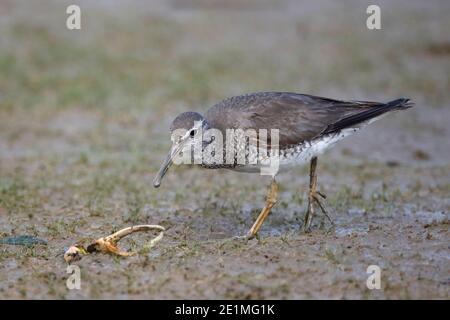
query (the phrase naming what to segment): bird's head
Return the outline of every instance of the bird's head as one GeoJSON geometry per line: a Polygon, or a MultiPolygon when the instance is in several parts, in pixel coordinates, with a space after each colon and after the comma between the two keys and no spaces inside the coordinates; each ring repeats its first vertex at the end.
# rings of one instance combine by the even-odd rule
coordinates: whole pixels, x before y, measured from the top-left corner
{"type": "Polygon", "coordinates": [[[155,188],[159,187],[162,179],[170,167],[174,163],[174,159],[181,154],[186,155],[191,159],[193,150],[201,150],[202,142],[202,134],[199,134],[208,127],[206,120],[202,115],[196,112],[185,112],[178,115],[172,122],[170,128],[172,144],[171,149],[159,170],[153,181],[153,184],[155,188]],[[199,149],[194,147],[201,147],[199,149]]]}

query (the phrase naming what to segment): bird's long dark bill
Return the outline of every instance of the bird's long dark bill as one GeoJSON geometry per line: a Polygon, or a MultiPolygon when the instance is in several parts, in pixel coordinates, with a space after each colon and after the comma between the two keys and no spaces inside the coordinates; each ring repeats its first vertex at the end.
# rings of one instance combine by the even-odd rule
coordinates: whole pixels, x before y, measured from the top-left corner
{"type": "Polygon", "coordinates": [[[171,150],[162,164],[159,171],[158,172],[153,181],[153,185],[156,189],[160,186],[162,179],[170,167],[173,163],[173,161],[174,157],[178,155],[182,148],[181,144],[177,147],[172,151],[171,150]]]}

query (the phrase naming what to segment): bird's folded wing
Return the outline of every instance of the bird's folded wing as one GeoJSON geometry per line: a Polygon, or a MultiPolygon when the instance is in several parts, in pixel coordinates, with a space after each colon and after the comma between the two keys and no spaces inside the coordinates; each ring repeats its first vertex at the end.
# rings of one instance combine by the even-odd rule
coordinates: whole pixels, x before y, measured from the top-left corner
{"type": "Polygon", "coordinates": [[[279,131],[280,147],[291,145],[296,145],[307,140],[311,140],[320,136],[325,133],[332,133],[326,129],[342,120],[365,112],[370,109],[375,109],[382,104],[373,102],[359,101],[342,101],[312,96],[306,95],[287,93],[282,93],[260,103],[256,102],[242,107],[240,111],[240,123],[244,129],[248,128],[259,129],[278,129],[279,131]]]}

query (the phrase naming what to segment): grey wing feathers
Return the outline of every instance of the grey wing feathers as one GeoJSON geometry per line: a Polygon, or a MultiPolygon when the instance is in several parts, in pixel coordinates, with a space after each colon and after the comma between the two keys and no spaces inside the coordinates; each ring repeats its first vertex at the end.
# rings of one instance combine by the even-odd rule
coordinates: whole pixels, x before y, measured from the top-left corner
{"type": "Polygon", "coordinates": [[[252,129],[278,129],[280,138],[280,146],[295,145],[304,141],[313,139],[322,135],[338,131],[344,128],[353,126],[391,110],[404,108],[411,106],[407,99],[399,99],[386,104],[382,103],[365,101],[343,101],[302,94],[283,92],[263,92],[228,98],[210,109],[207,114],[207,120],[217,127],[252,129]],[[220,121],[215,121],[220,118],[220,121]]]}

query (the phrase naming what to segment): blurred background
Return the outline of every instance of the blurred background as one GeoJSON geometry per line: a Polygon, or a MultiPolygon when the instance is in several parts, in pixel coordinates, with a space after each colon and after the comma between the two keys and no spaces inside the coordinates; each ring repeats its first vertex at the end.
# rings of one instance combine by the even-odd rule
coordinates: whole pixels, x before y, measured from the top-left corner
{"type": "Polygon", "coordinates": [[[143,298],[400,298],[449,297],[448,223],[450,200],[449,128],[450,110],[450,1],[416,1],[174,0],[136,1],[24,1],[0,0],[0,236],[24,234],[38,236],[48,241],[48,246],[30,248],[0,246],[0,297],[5,298],[143,298]],[[179,112],[193,110],[201,112],[226,97],[254,91],[295,91],[332,98],[387,101],[404,96],[416,102],[416,108],[389,117],[343,142],[319,161],[319,184],[328,195],[337,229],[328,233],[319,223],[311,237],[299,234],[306,204],[304,200],[308,178],[306,168],[279,178],[283,187],[280,202],[262,230],[263,243],[224,244],[219,240],[246,232],[262,206],[268,181],[259,176],[244,176],[229,172],[176,168],[169,172],[161,188],[155,191],[150,183],[170,145],[168,125],[179,112]],[[161,224],[169,228],[167,237],[156,250],[126,260],[100,256],[82,259],[83,291],[69,291],[65,286],[65,265],[60,255],[64,247],[82,238],[97,238],[122,227],[139,223],[161,224]],[[384,290],[370,293],[365,287],[365,269],[370,264],[379,264],[387,270],[384,290]],[[66,29],[66,8],[73,3],[81,7],[81,30],[66,29]],[[367,8],[372,3],[381,7],[381,30],[366,29],[367,8]]]}

